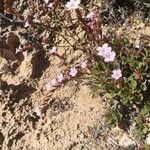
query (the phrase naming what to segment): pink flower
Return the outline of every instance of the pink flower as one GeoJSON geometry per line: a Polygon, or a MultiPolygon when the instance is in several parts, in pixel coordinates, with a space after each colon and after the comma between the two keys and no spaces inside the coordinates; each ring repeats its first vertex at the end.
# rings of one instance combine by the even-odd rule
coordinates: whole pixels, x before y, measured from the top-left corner
{"type": "Polygon", "coordinates": [[[114,73],[110,76],[114,79],[117,80],[121,77],[122,77],[122,74],[120,69],[116,69],[118,70],[113,70],[112,73],[114,73]]]}
{"type": "Polygon", "coordinates": [[[75,77],[76,76],[78,72],[76,68],[71,68],[69,72],[69,75],[73,77],[75,77]]]}
{"type": "Polygon", "coordinates": [[[49,8],[53,8],[53,3],[51,3],[49,4],[48,5],[49,8]]]}
{"type": "Polygon", "coordinates": [[[114,51],[109,51],[111,52],[107,52],[104,56],[104,61],[106,62],[110,62],[114,61],[116,54],[114,51]]]}
{"type": "Polygon", "coordinates": [[[79,3],[80,5],[81,0],[69,0],[71,1],[67,2],[66,7],[68,10],[72,10],[80,8],[79,7],[79,3]]]}
{"type": "Polygon", "coordinates": [[[56,78],[53,78],[51,81],[51,82],[53,86],[57,86],[58,84],[58,82],[56,78]]]}
{"type": "Polygon", "coordinates": [[[28,27],[31,26],[28,21],[26,21],[24,27],[28,27]]]}
{"type": "Polygon", "coordinates": [[[36,107],[36,109],[35,107],[33,111],[37,114],[36,115],[40,117],[42,115],[42,111],[41,107],[36,107]]]}
{"type": "Polygon", "coordinates": [[[64,80],[64,76],[61,72],[57,77],[57,81],[60,83],[64,80]]]}
{"type": "Polygon", "coordinates": [[[86,18],[92,19],[94,17],[95,13],[93,12],[91,12],[87,14],[86,18]]]}
{"type": "Polygon", "coordinates": [[[47,91],[51,91],[56,89],[57,87],[61,85],[61,83],[64,79],[64,76],[61,72],[58,76],[52,79],[47,83],[46,87],[47,91]]]}
{"type": "Polygon", "coordinates": [[[112,52],[112,48],[107,45],[109,44],[106,43],[101,46],[103,47],[99,47],[97,48],[98,54],[96,54],[103,57],[105,62],[110,62],[114,61],[116,54],[113,50],[112,52]]]}
{"type": "Polygon", "coordinates": [[[87,67],[87,60],[85,60],[85,61],[81,63],[81,68],[83,68],[83,69],[87,67]]]}
{"type": "Polygon", "coordinates": [[[47,91],[51,91],[56,89],[56,88],[59,84],[57,80],[55,79],[57,78],[54,78],[48,82],[46,86],[47,91]]]}
{"type": "Polygon", "coordinates": [[[50,48],[50,53],[52,54],[56,53],[57,49],[55,46],[54,47],[53,46],[51,50],[50,48]]]}
{"type": "Polygon", "coordinates": [[[105,57],[106,53],[111,52],[112,48],[111,50],[111,46],[110,48],[107,43],[106,43],[101,46],[103,47],[98,47],[97,49],[99,57],[100,56],[105,57]]]}

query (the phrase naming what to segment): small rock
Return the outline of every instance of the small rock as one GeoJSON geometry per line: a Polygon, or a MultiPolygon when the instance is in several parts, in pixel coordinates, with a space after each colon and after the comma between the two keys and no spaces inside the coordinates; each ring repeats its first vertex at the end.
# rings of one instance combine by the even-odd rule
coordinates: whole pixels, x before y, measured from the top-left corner
{"type": "Polygon", "coordinates": [[[25,58],[23,62],[21,64],[18,71],[19,71],[20,75],[21,76],[26,78],[30,78],[33,72],[33,66],[31,60],[32,62],[32,54],[28,54],[27,52],[24,52],[24,56],[25,58]]]}
{"type": "Polygon", "coordinates": [[[140,24],[136,25],[136,29],[140,29],[144,28],[144,23],[138,23],[140,24]]]}
{"type": "Polygon", "coordinates": [[[78,138],[83,139],[84,139],[84,135],[85,134],[81,133],[79,135],[78,133],[78,138]]]}
{"type": "Polygon", "coordinates": [[[135,141],[134,141],[125,134],[124,134],[120,140],[119,143],[119,145],[123,147],[128,150],[130,150],[134,149],[136,145],[135,141]]]}
{"type": "Polygon", "coordinates": [[[0,96],[2,96],[4,92],[2,92],[4,91],[0,89],[0,96]]]}

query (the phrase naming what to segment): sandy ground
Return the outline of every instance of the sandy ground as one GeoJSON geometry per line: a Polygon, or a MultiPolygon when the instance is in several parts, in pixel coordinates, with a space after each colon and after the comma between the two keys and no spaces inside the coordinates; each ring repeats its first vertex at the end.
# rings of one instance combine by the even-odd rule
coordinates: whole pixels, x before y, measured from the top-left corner
{"type": "MultiPolygon", "coordinates": [[[[58,59],[54,58],[48,58],[48,60],[44,61],[40,58],[42,53],[32,51],[32,53],[24,53],[24,60],[16,71],[16,74],[12,74],[9,64],[5,58],[0,57],[0,67],[1,79],[4,81],[1,81],[1,87],[0,110],[1,114],[0,119],[0,129],[1,147],[5,150],[10,149],[17,150],[24,149],[31,150],[29,149],[42,150],[57,150],[64,149],[62,150],[77,149],[82,149],[86,145],[90,146],[93,150],[94,146],[89,142],[90,138],[89,127],[92,127],[100,119],[104,112],[100,97],[93,98],[90,90],[88,86],[84,82],[78,81],[71,81],[64,86],[57,90],[53,93],[52,97],[49,98],[50,104],[45,115],[40,119],[34,116],[33,109],[41,103],[45,93],[44,85],[47,82],[62,70],[63,68],[58,59]],[[41,59],[40,67],[38,62],[32,60],[38,60],[41,59]],[[46,69],[42,67],[41,66],[46,66],[48,67],[46,69]],[[35,78],[36,75],[39,78],[35,78]]],[[[75,53],[75,57],[79,56],[75,53]]]]}

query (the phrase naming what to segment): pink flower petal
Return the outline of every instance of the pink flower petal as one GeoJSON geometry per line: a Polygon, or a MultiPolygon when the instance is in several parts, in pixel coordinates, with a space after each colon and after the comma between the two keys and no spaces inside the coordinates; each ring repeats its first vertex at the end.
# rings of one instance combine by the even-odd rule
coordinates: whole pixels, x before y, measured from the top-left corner
{"type": "Polygon", "coordinates": [[[71,68],[69,72],[69,75],[73,77],[75,77],[77,75],[78,71],[76,68],[71,68]]]}
{"type": "Polygon", "coordinates": [[[60,84],[64,79],[64,77],[62,73],[61,73],[57,76],[57,80],[60,84]]]}
{"type": "Polygon", "coordinates": [[[113,51],[106,53],[104,56],[104,61],[107,62],[113,62],[115,58],[116,54],[114,51],[113,51]]]}
{"type": "Polygon", "coordinates": [[[55,90],[59,84],[55,78],[54,78],[48,82],[46,86],[47,91],[50,91],[48,92],[55,90]]]}
{"type": "Polygon", "coordinates": [[[35,107],[33,111],[37,114],[36,115],[40,117],[42,116],[42,109],[39,107],[36,107],[36,109],[35,107]]]}
{"type": "Polygon", "coordinates": [[[101,46],[103,47],[98,47],[97,50],[98,51],[97,55],[102,56],[104,59],[106,55],[111,52],[111,47],[109,47],[107,43],[106,43],[101,46]]]}
{"type": "Polygon", "coordinates": [[[104,43],[106,44],[103,44],[102,48],[108,48],[108,43],[104,43]]]}
{"type": "Polygon", "coordinates": [[[53,54],[57,52],[57,48],[55,47],[56,46],[52,47],[52,49],[50,49],[50,53],[53,54]]]}
{"type": "Polygon", "coordinates": [[[120,69],[117,69],[112,71],[113,74],[110,76],[114,79],[117,80],[122,77],[122,74],[120,69]]]}
{"type": "Polygon", "coordinates": [[[81,63],[81,68],[83,68],[83,69],[87,67],[87,60],[81,63]]]}
{"type": "Polygon", "coordinates": [[[24,27],[28,27],[31,26],[28,21],[26,21],[24,27]]]}
{"type": "Polygon", "coordinates": [[[56,78],[53,78],[51,81],[51,82],[53,86],[57,86],[58,84],[58,82],[56,78]]]}
{"type": "Polygon", "coordinates": [[[68,10],[72,10],[80,8],[79,7],[79,3],[80,5],[81,0],[70,0],[69,3],[68,1],[66,5],[65,5],[68,10]]]}
{"type": "Polygon", "coordinates": [[[53,7],[53,3],[51,3],[47,5],[49,6],[47,7],[52,8],[53,7]]]}

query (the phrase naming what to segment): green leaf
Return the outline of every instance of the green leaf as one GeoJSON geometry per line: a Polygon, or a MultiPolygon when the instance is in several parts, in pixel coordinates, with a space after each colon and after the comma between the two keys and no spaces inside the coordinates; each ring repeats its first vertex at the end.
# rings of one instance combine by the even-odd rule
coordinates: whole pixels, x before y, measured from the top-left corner
{"type": "Polygon", "coordinates": [[[135,79],[134,80],[133,76],[130,76],[128,79],[128,80],[130,84],[131,85],[129,85],[132,90],[132,91],[137,87],[137,83],[135,79]]]}
{"type": "Polygon", "coordinates": [[[123,38],[122,36],[122,40],[123,44],[129,44],[129,42],[128,38],[124,36],[123,38]]]}
{"type": "Polygon", "coordinates": [[[144,91],[148,90],[147,89],[147,87],[146,83],[144,83],[139,87],[144,91]]]}
{"type": "Polygon", "coordinates": [[[111,99],[112,99],[112,97],[110,93],[107,93],[105,94],[106,98],[111,99]]]}
{"type": "Polygon", "coordinates": [[[144,115],[148,114],[150,111],[150,104],[149,106],[146,102],[145,105],[141,110],[141,113],[144,115]]]}
{"type": "Polygon", "coordinates": [[[100,91],[101,87],[101,85],[99,84],[94,83],[90,85],[91,89],[92,92],[95,93],[99,91],[100,91]]]}
{"type": "Polygon", "coordinates": [[[116,124],[121,120],[121,116],[122,116],[120,112],[117,110],[115,110],[109,109],[106,114],[105,113],[107,123],[114,127],[118,125],[116,124]]]}
{"type": "Polygon", "coordinates": [[[148,124],[144,124],[143,127],[143,131],[142,129],[143,134],[147,134],[150,130],[150,126],[148,124]]]}
{"type": "Polygon", "coordinates": [[[138,68],[140,69],[145,65],[141,62],[138,63],[138,68]]]}

